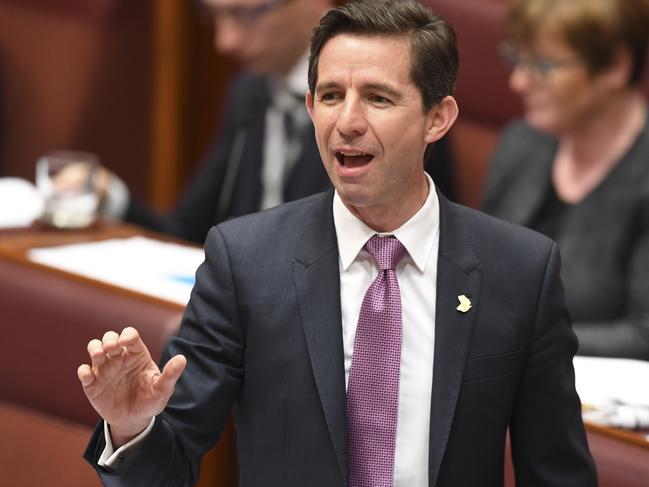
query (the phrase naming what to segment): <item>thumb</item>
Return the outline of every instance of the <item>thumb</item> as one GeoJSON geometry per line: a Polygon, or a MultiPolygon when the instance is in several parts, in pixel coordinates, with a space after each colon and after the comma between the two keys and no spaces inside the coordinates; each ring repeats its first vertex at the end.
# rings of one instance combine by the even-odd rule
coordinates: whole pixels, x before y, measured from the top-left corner
{"type": "Polygon", "coordinates": [[[164,367],[161,374],[157,378],[154,387],[167,397],[171,396],[174,390],[177,381],[186,367],[187,361],[185,355],[176,355],[169,360],[164,367]]]}

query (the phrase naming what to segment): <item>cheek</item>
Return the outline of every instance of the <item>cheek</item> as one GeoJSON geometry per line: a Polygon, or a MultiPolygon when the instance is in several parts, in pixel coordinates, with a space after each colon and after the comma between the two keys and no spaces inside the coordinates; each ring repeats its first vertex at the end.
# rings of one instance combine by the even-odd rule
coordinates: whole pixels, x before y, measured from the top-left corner
{"type": "Polygon", "coordinates": [[[331,137],[331,134],[335,126],[335,122],[329,117],[325,117],[319,113],[312,118],[312,122],[314,127],[315,132],[315,136],[316,142],[321,153],[325,151],[328,146],[328,143],[331,137]]]}
{"type": "Polygon", "coordinates": [[[381,117],[376,117],[370,125],[370,129],[385,151],[396,153],[407,153],[418,149],[425,144],[425,133],[423,123],[411,115],[403,115],[397,118],[389,116],[381,117]]]}
{"type": "Polygon", "coordinates": [[[337,121],[337,112],[335,108],[326,107],[318,109],[313,119],[314,126],[319,138],[321,137],[325,140],[328,140],[335,129],[337,121]]]}
{"type": "Polygon", "coordinates": [[[564,77],[557,79],[552,91],[555,104],[567,108],[577,105],[593,91],[593,84],[581,73],[575,73],[568,71],[564,77]]]}

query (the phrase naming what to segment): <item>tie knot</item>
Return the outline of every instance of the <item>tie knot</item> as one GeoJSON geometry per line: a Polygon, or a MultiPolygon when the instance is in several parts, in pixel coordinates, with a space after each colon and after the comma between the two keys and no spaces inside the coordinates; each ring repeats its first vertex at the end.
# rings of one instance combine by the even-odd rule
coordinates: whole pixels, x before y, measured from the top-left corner
{"type": "Polygon", "coordinates": [[[373,235],[365,245],[365,249],[374,257],[382,271],[390,269],[394,270],[404,256],[406,252],[405,248],[401,242],[394,236],[382,237],[378,235],[373,235]]]}

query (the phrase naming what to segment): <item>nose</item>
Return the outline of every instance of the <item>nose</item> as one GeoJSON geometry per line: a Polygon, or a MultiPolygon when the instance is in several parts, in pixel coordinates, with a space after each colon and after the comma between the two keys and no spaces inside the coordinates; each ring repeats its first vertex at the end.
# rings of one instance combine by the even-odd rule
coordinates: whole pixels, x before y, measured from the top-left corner
{"type": "Polygon", "coordinates": [[[336,130],[343,136],[354,136],[363,135],[367,129],[367,123],[360,100],[353,96],[347,96],[341,106],[341,110],[336,122],[336,130]]]}
{"type": "Polygon", "coordinates": [[[237,53],[245,43],[243,32],[240,26],[239,26],[229,18],[225,16],[214,21],[214,46],[217,51],[226,55],[232,55],[237,53]]]}
{"type": "Polygon", "coordinates": [[[517,64],[513,68],[509,78],[509,85],[512,91],[516,93],[521,93],[526,91],[530,86],[533,81],[532,76],[530,69],[522,64],[517,64]]]}

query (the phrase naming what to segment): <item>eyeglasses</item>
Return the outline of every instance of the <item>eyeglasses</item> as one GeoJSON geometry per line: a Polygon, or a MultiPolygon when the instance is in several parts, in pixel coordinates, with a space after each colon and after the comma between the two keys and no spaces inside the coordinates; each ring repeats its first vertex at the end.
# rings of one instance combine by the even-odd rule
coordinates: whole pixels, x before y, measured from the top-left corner
{"type": "Polygon", "coordinates": [[[559,60],[550,59],[542,56],[534,55],[522,54],[520,50],[509,42],[504,42],[499,46],[498,53],[504,65],[508,68],[513,70],[518,67],[522,67],[539,80],[543,81],[553,72],[560,68],[577,65],[582,61],[578,56],[573,56],[559,60]]]}
{"type": "Polygon", "coordinates": [[[211,23],[215,22],[220,19],[229,18],[236,23],[245,26],[249,26],[253,24],[263,16],[277,9],[288,2],[290,0],[265,0],[259,4],[253,5],[235,4],[227,6],[218,6],[212,5],[202,0],[197,1],[199,10],[205,20],[211,23]]]}

